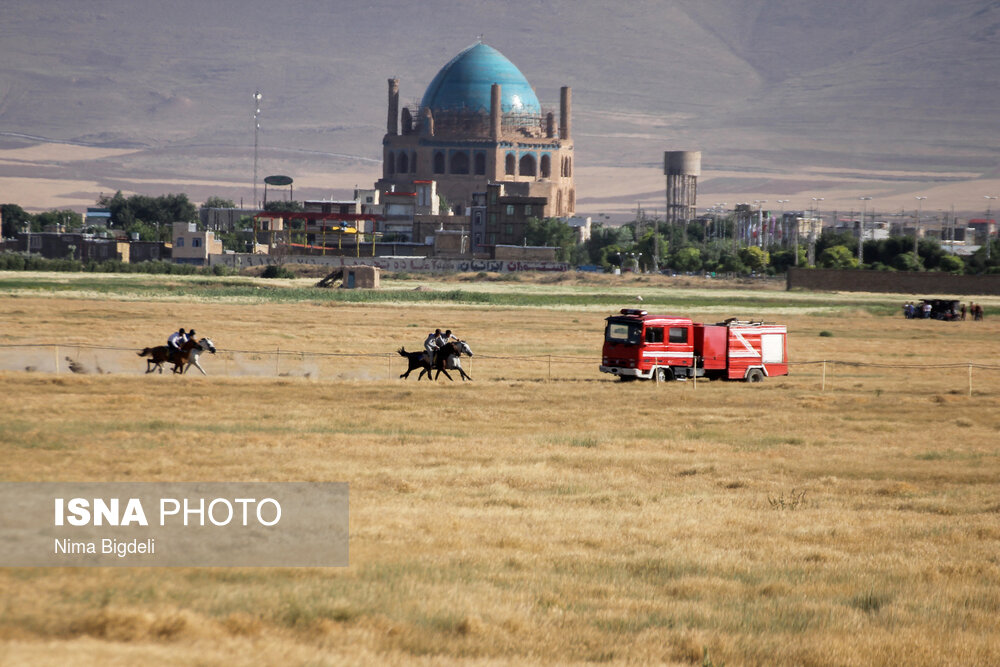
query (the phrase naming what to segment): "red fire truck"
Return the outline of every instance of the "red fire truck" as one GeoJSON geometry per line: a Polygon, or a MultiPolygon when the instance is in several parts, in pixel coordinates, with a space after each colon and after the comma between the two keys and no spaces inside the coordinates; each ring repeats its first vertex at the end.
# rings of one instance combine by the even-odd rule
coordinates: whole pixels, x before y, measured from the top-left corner
{"type": "Polygon", "coordinates": [[[621,380],[650,379],[661,381],[699,377],[760,382],[766,377],[788,375],[786,326],[772,323],[741,321],[731,318],[717,324],[697,323],[688,318],[648,314],[645,310],[622,309],[620,313],[607,318],[600,371],[618,376],[621,380]]]}

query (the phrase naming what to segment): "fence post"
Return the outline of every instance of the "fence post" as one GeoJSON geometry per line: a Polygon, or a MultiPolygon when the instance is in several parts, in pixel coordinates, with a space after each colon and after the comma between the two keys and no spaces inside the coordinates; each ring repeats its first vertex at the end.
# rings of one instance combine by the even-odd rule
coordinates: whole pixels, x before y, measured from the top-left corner
{"type": "Polygon", "coordinates": [[[822,374],[821,391],[825,391],[826,366],[827,362],[824,360],[822,363],[822,374]]]}
{"type": "Polygon", "coordinates": [[[57,376],[60,372],[60,370],[59,345],[54,345],[55,374],[56,372],[57,376]]]}
{"type": "Polygon", "coordinates": [[[275,370],[275,377],[279,376],[279,367],[280,351],[280,347],[276,347],[275,370]]]}
{"type": "Polygon", "coordinates": [[[971,399],[973,392],[972,375],[972,371],[973,367],[972,362],[969,362],[968,367],[968,394],[971,399]]]}
{"type": "Polygon", "coordinates": [[[552,359],[551,355],[552,354],[548,355],[548,381],[551,381],[551,377],[552,359]]]}

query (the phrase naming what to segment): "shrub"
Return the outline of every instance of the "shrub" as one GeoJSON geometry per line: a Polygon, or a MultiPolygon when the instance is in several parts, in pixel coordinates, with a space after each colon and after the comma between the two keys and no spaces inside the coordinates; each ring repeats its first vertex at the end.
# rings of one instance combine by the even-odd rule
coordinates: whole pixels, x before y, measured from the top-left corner
{"type": "Polygon", "coordinates": [[[261,275],[262,278],[295,278],[295,274],[281,265],[268,265],[264,270],[261,275]]]}

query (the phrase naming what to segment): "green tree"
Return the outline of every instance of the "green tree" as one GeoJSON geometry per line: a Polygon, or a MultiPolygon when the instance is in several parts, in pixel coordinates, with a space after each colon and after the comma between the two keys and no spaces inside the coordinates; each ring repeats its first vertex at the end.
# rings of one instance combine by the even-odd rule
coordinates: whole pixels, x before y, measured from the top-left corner
{"type": "Polygon", "coordinates": [[[850,249],[843,245],[826,247],[818,257],[818,265],[823,268],[836,269],[854,269],[858,268],[858,263],[856,257],[854,257],[850,249]]]}
{"type": "Polygon", "coordinates": [[[769,264],[769,255],[767,251],[755,246],[748,246],[750,247],[741,248],[739,252],[739,261],[750,270],[756,272],[763,272],[769,264]]]}
{"type": "Polygon", "coordinates": [[[942,271],[959,274],[963,273],[965,268],[965,264],[961,257],[954,255],[945,255],[940,260],[937,267],[942,271]]]}
{"type": "Polygon", "coordinates": [[[40,229],[50,225],[63,225],[69,230],[80,229],[83,224],[83,218],[81,214],[68,209],[62,210],[53,210],[40,213],[35,216],[35,221],[40,229]]]}
{"type": "MultiPolygon", "coordinates": [[[[770,252],[770,265],[775,273],[781,274],[787,272],[790,267],[795,266],[795,250],[791,249],[777,250],[770,252]]],[[[798,266],[806,266],[807,260],[807,252],[805,248],[799,247],[799,259],[798,266]]]]}
{"type": "Polygon", "coordinates": [[[16,204],[9,203],[0,205],[0,217],[2,217],[2,236],[5,238],[11,238],[15,237],[17,233],[24,231],[23,226],[32,224],[33,216],[16,204]]]}
{"type": "Polygon", "coordinates": [[[745,274],[749,272],[748,267],[741,261],[739,257],[734,254],[729,250],[725,249],[720,252],[717,264],[716,271],[727,273],[745,274]]]}
{"type": "Polygon", "coordinates": [[[291,211],[296,212],[305,210],[302,203],[294,200],[284,201],[285,200],[275,201],[273,200],[266,203],[264,207],[264,211],[291,211]]]}
{"type": "Polygon", "coordinates": [[[576,252],[577,248],[577,238],[575,230],[563,221],[555,218],[548,218],[542,219],[530,218],[525,228],[525,243],[528,245],[554,247],[558,248],[556,255],[558,261],[569,262],[579,258],[581,253],[576,252]]]}
{"type": "Polygon", "coordinates": [[[917,259],[913,256],[912,252],[905,252],[897,255],[891,260],[890,266],[901,271],[919,271],[923,268],[917,259]]]}
{"type": "Polygon", "coordinates": [[[185,194],[172,194],[156,197],[141,195],[124,196],[120,190],[110,197],[105,196],[98,199],[97,204],[111,211],[111,226],[123,229],[127,229],[138,220],[148,224],[168,227],[174,222],[197,222],[197,209],[185,194]]]}
{"type": "Polygon", "coordinates": [[[236,208],[235,203],[231,200],[215,196],[213,196],[206,199],[202,204],[200,208],[204,209],[213,208],[236,208]]]}
{"type": "Polygon", "coordinates": [[[702,261],[701,252],[697,247],[688,246],[678,249],[674,255],[671,263],[674,269],[685,272],[696,272],[702,270],[702,261]]]}

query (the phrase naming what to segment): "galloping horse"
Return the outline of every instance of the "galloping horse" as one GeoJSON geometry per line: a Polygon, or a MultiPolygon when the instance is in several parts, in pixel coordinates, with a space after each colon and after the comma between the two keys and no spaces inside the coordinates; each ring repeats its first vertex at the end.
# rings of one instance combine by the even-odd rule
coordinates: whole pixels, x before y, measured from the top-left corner
{"type": "Polygon", "coordinates": [[[150,356],[147,360],[147,374],[157,370],[162,374],[163,368],[162,364],[168,362],[174,364],[173,372],[183,374],[192,362],[205,374],[205,372],[197,362],[197,357],[200,352],[207,349],[215,353],[214,345],[210,339],[203,338],[199,341],[187,340],[171,358],[169,346],[148,347],[137,353],[139,357],[150,356]],[[193,362],[191,360],[192,353],[196,350],[193,362]]]}
{"type": "Polygon", "coordinates": [[[186,364],[181,372],[185,373],[193,364],[203,375],[207,375],[206,371],[201,367],[198,360],[202,352],[207,350],[212,354],[216,354],[216,349],[212,340],[206,337],[199,340],[195,346],[191,350],[186,364]]]}
{"type": "MultiPolygon", "coordinates": [[[[453,380],[446,370],[458,370],[463,380],[473,380],[462,368],[460,358],[463,353],[469,356],[473,356],[471,349],[465,341],[460,341],[447,343],[438,350],[435,358],[434,367],[437,371],[434,378],[436,381],[443,372],[449,380],[453,380]]],[[[428,378],[431,370],[427,370],[428,378]]]]}
{"type": "Polygon", "coordinates": [[[421,369],[421,373],[418,377],[418,381],[423,377],[425,373],[429,374],[431,367],[426,355],[425,351],[407,352],[403,346],[398,350],[398,354],[408,360],[408,370],[398,377],[406,379],[413,370],[421,369]]]}
{"type": "Polygon", "coordinates": [[[398,377],[405,379],[416,369],[421,369],[418,380],[422,379],[425,374],[430,378],[432,370],[437,369],[438,373],[434,377],[435,381],[443,371],[449,380],[453,380],[446,370],[459,370],[464,381],[473,379],[461,368],[460,356],[464,353],[471,357],[472,352],[467,343],[461,341],[448,343],[439,350],[433,368],[424,351],[407,352],[403,346],[398,350],[398,354],[408,360],[408,370],[398,377]]]}

